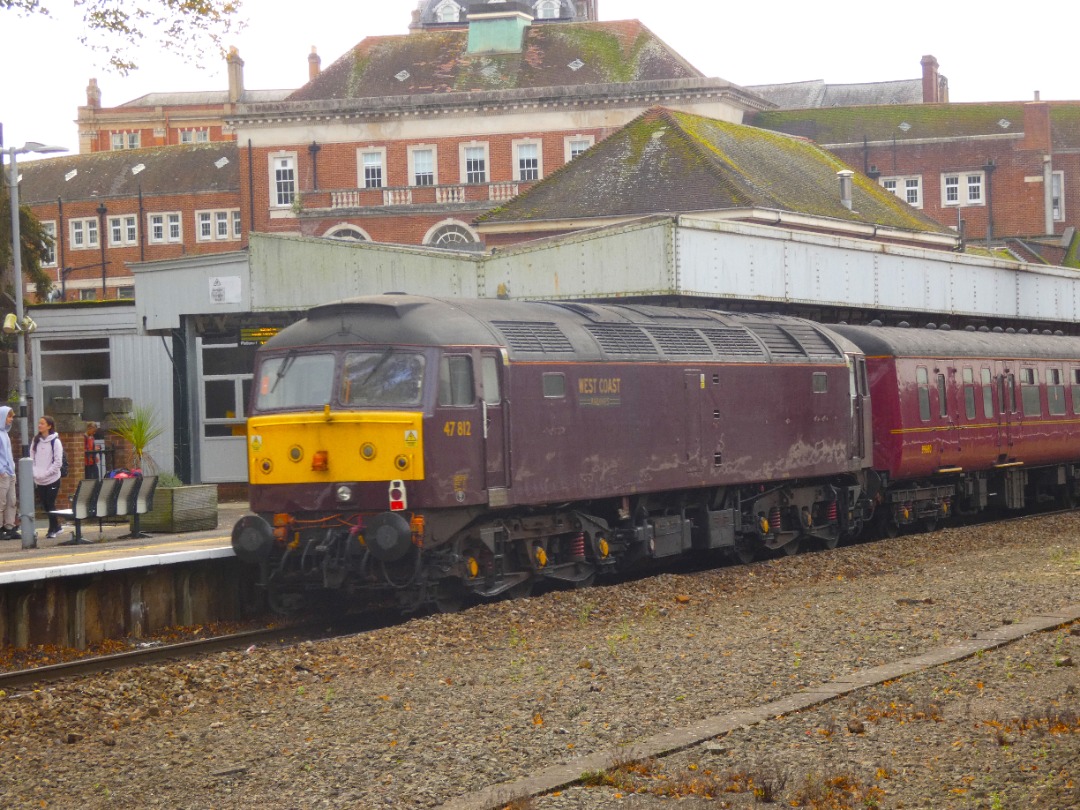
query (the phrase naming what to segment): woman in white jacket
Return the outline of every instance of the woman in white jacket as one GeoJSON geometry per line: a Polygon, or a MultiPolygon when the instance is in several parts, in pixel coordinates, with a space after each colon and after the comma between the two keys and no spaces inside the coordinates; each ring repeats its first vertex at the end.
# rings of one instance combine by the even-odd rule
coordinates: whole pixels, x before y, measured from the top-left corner
{"type": "Polygon", "coordinates": [[[55,422],[51,416],[42,416],[37,423],[38,431],[31,444],[31,456],[36,495],[49,519],[49,527],[47,538],[55,538],[61,533],[60,519],[52,513],[61,483],[61,469],[63,461],[63,447],[59,437],[55,430],[55,422]]]}

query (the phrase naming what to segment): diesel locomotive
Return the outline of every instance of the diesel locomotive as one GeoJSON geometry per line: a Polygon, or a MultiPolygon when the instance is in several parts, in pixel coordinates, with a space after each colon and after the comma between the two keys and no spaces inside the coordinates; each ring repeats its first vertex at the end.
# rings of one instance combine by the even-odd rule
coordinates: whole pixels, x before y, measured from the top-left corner
{"type": "Polygon", "coordinates": [[[540,581],[586,586],[597,577],[692,552],[722,551],[745,562],[765,552],[794,553],[810,543],[830,548],[872,526],[889,533],[914,525],[929,528],[948,516],[1075,495],[1080,474],[1080,338],[820,325],[800,318],[654,306],[455,299],[390,294],[321,305],[268,341],[257,354],[247,433],[251,511],[232,530],[237,557],[256,566],[275,609],[298,610],[312,597],[334,595],[349,603],[391,598],[403,609],[458,607],[464,599],[526,594],[540,581]]]}

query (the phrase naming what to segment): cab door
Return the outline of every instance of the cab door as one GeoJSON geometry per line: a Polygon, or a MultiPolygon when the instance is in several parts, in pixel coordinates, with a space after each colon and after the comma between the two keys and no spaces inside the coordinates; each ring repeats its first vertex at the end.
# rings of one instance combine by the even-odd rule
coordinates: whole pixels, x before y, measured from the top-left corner
{"type": "Polygon", "coordinates": [[[504,491],[509,485],[507,427],[507,404],[503,396],[504,356],[502,350],[482,350],[479,357],[481,389],[480,394],[482,412],[481,419],[485,458],[485,485],[488,491],[490,504],[495,505],[506,501],[504,491]]]}

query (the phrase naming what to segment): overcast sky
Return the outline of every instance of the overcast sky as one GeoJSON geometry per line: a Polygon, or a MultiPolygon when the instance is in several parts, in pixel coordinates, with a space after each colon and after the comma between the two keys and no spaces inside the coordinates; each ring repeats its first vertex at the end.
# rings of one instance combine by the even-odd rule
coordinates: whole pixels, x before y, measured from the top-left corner
{"type": "MultiPolygon", "coordinates": [[[[1064,33],[1079,30],[1080,1],[1052,0],[1027,7],[946,0],[869,3],[864,0],[837,0],[814,3],[790,0],[736,4],[705,0],[598,0],[601,20],[638,19],[706,75],[748,85],[820,79],[834,84],[917,78],[923,54],[934,54],[948,79],[952,102],[1032,100],[1037,90],[1043,100],[1080,100],[1080,76],[1074,50],[1064,33]]],[[[49,0],[55,20],[25,18],[0,10],[0,111],[5,148],[32,140],[77,150],[76,108],[85,103],[88,78],[97,77],[104,107],[115,106],[153,91],[226,90],[227,79],[223,60],[199,67],[172,56],[138,54],[143,68],[125,79],[107,71],[100,56],[77,43],[80,25],[72,0],[49,0]]],[[[306,82],[310,48],[316,46],[324,69],[366,36],[405,34],[417,0],[245,0],[242,14],[249,26],[223,44],[237,46],[243,61],[246,89],[294,89],[306,82]]]]}

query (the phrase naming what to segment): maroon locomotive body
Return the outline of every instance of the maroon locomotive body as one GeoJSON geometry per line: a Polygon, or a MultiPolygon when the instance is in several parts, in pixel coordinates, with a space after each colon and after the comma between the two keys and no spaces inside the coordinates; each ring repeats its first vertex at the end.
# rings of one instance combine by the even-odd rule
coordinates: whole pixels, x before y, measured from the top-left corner
{"type": "Polygon", "coordinates": [[[870,416],[863,355],[843,338],[802,319],[644,306],[436,299],[392,294],[326,305],[275,337],[260,351],[248,433],[252,509],[233,535],[238,554],[263,566],[265,584],[279,594],[322,588],[393,590],[406,606],[525,590],[540,579],[579,583],[632,564],[694,550],[726,549],[744,558],[766,547],[794,551],[807,539],[831,545],[860,527],[865,503],[860,475],[870,458],[870,416]]]}

